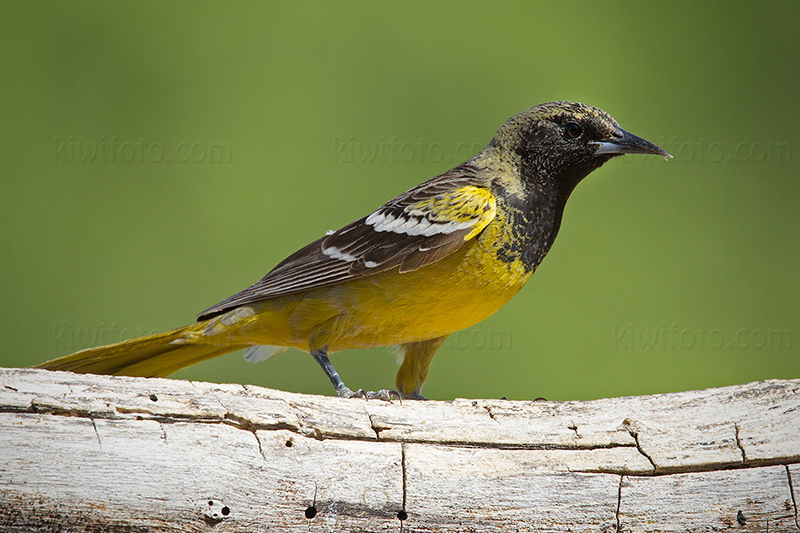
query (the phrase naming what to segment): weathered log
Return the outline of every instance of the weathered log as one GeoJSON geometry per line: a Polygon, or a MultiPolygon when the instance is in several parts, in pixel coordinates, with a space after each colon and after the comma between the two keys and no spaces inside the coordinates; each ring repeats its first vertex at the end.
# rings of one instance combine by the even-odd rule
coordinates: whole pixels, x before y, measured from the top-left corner
{"type": "Polygon", "coordinates": [[[797,506],[800,488],[800,380],[774,380],[715,389],[581,402],[477,400],[391,402],[303,395],[250,386],[76,374],[24,369],[0,369],[0,532],[109,532],[413,531],[704,532],[721,530],[799,532],[797,506]]]}

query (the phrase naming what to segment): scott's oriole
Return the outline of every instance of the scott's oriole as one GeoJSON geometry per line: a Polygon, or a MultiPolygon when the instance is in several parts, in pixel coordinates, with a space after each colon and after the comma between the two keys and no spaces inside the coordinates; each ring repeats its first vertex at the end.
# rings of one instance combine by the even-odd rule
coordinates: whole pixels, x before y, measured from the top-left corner
{"type": "Polygon", "coordinates": [[[195,363],[243,348],[248,362],[262,361],[290,347],[309,352],[324,370],[339,396],[422,398],[421,390],[434,354],[449,334],[476,324],[502,307],[527,281],[554,243],[569,194],[583,178],[612,158],[624,154],[654,154],[671,158],[663,149],[622,129],[607,112],[581,103],[556,102],[537,105],[507,120],[488,145],[472,159],[407,191],[379,207],[376,211],[316,240],[285,259],[256,284],[202,312],[195,323],[176,330],[85,350],[37,366],[44,369],[151,377],[165,376],[195,363]],[[345,386],[327,355],[338,350],[397,345],[400,367],[396,381],[397,391],[355,392],[345,386]]]}

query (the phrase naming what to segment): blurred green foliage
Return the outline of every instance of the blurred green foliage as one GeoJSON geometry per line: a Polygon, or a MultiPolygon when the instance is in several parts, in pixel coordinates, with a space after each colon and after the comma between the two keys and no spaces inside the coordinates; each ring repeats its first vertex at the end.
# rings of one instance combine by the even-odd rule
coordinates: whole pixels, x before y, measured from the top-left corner
{"type": "MultiPolygon", "coordinates": [[[[800,8],[793,2],[733,4],[727,2],[654,4],[570,2],[305,3],[225,2],[4,2],[0,8],[2,182],[0,235],[2,366],[30,365],[92,345],[183,325],[204,309],[256,281],[281,259],[320,235],[368,213],[391,197],[471,156],[508,117],[536,103],[576,99],[608,110],[625,128],[673,152],[674,161],[639,156],[613,162],[591,175],[572,195],[556,245],[526,288],[495,316],[448,341],[435,360],[424,393],[431,398],[484,397],[583,399],[710,387],[763,379],[800,377],[800,183],[800,106],[800,8]]],[[[332,394],[325,377],[308,355],[293,350],[255,367],[234,353],[179,372],[176,378],[249,383],[302,392],[332,394]]],[[[385,349],[336,354],[332,359],[348,385],[373,389],[394,386],[394,359],[385,349]]]]}

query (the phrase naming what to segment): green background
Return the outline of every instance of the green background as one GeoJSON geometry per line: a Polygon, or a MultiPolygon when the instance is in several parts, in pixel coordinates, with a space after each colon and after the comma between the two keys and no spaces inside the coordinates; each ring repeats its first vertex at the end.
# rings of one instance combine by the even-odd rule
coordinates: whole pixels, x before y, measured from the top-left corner
{"type": "MultiPolygon", "coordinates": [[[[797,179],[800,166],[800,10],[794,2],[755,4],[673,2],[667,5],[573,2],[234,3],[3,2],[0,8],[1,125],[0,264],[2,366],[27,366],[95,344],[184,325],[198,312],[253,283],[287,255],[324,233],[371,212],[384,201],[470,157],[510,115],[543,101],[578,100],[606,109],[627,129],[673,152],[675,160],[630,156],[597,170],[572,194],[557,243],[525,289],[493,317],[448,341],[435,360],[424,393],[431,398],[482,397],[581,399],[702,388],[766,379],[800,377],[800,186],[797,179]],[[90,151],[114,140],[114,160],[90,151]]],[[[333,393],[325,377],[308,355],[293,350],[253,367],[235,353],[183,370],[176,378],[249,383],[308,393],[333,393]]],[[[332,360],[349,386],[375,389],[394,386],[395,360],[384,348],[336,354],[332,360]]]]}

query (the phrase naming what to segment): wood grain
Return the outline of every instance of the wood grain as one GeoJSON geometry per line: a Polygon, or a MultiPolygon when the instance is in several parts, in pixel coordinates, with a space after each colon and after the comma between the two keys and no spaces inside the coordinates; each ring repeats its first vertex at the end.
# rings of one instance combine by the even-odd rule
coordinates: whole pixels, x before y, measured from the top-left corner
{"type": "Polygon", "coordinates": [[[458,399],[452,402],[389,402],[302,395],[242,385],[86,375],[25,369],[0,369],[0,531],[150,532],[359,531],[542,531],[563,532],[750,531],[799,532],[796,500],[800,497],[800,380],[759,382],[716,389],[582,402],[530,402],[458,399]]]}

